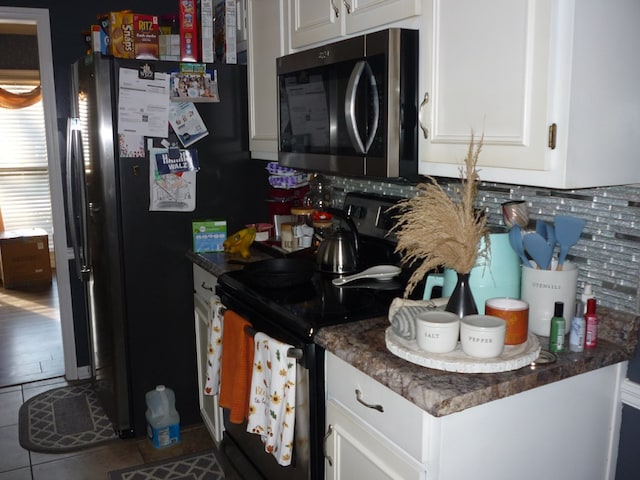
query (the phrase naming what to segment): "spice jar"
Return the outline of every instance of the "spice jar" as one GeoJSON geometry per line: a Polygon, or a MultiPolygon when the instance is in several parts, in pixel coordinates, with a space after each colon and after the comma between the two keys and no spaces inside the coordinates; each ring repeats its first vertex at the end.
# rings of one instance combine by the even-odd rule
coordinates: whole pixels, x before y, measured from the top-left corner
{"type": "Polygon", "coordinates": [[[291,222],[285,222],[281,224],[281,247],[285,250],[290,252],[294,250],[293,223],[291,222]]]}
{"type": "Polygon", "coordinates": [[[293,245],[294,249],[299,249],[311,247],[314,231],[312,224],[312,216],[314,212],[314,208],[302,206],[304,207],[291,207],[291,213],[295,219],[292,230],[293,238],[293,245]]]}

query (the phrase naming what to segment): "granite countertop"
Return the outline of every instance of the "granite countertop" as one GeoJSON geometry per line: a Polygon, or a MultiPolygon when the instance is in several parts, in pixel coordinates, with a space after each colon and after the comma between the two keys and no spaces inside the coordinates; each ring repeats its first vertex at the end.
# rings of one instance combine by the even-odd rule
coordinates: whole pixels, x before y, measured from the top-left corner
{"type": "MultiPolygon", "coordinates": [[[[497,373],[454,373],[437,370],[413,364],[388,352],[385,342],[385,331],[390,325],[386,316],[320,329],[313,341],[435,417],[447,415],[557,381],[631,359],[636,349],[640,327],[640,316],[599,307],[597,312],[600,318],[597,348],[579,353],[558,353],[556,363],[523,367],[517,370],[497,373]]],[[[272,258],[267,252],[252,247],[250,259],[242,260],[238,254],[186,252],[188,259],[218,277],[227,271],[243,268],[242,263],[235,263],[236,259],[249,262],[272,258]]],[[[540,336],[540,343],[545,349],[548,342],[546,338],[540,336]]]]}
{"type": "MultiPolygon", "coordinates": [[[[579,353],[568,353],[557,354],[557,361],[551,364],[528,366],[512,371],[496,373],[452,373],[416,365],[396,356],[388,351],[385,342],[385,331],[390,324],[387,318],[383,317],[325,328],[319,331],[313,341],[410,401],[433,416],[438,417],[461,411],[485,403],[610,365],[631,359],[637,344],[640,316],[598,308],[600,319],[598,344],[596,348],[579,353]]],[[[541,346],[545,349],[549,339],[539,337],[541,346]]]]}

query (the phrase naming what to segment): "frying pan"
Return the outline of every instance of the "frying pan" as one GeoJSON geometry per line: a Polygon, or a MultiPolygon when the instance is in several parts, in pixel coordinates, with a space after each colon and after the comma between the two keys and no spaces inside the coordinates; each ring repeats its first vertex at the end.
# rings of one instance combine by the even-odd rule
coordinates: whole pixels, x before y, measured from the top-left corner
{"type": "Polygon", "coordinates": [[[252,262],[247,262],[243,270],[246,274],[246,281],[262,288],[285,288],[304,284],[310,281],[316,269],[315,264],[307,259],[295,258],[276,258],[252,262]]]}

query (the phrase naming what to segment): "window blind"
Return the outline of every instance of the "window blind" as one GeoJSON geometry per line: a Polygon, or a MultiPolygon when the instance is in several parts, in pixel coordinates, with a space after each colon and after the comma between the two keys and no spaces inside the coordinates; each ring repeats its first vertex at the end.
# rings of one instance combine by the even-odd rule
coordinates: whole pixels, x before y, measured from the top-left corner
{"type": "MultiPolygon", "coordinates": [[[[34,228],[43,228],[49,236],[49,247],[53,252],[53,226],[49,182],[49,176],[44,114],[42,101],[31,106],[20,109],[8,109],[0,108],[0,204],[5,230],[10,231],[34,228]]],[[[30,92],[34,85],[0,85],[0,87],[15,93],[30,92]]]]}

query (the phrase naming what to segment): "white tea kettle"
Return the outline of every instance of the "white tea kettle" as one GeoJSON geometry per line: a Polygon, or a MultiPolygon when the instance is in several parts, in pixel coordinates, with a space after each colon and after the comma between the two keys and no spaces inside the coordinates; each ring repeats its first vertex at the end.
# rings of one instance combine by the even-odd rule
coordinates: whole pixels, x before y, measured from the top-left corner
{"type": "Polygon", "coordinates": [[[339,227],[319,244],[316,260],[320,270],[324,272],[339,274],[343,274],[355,272],[358,268],[358,235],[356,227],[353,221],[341,210],[330,208],[328,212],[341,219],[349,226],[350,232],[339,227]]]}
{"type": "MultiPolygon", "coordinates": [[[[486,259],[480,256],[471,272],[469,283],[479,314],[484,314],[485,308],[485,301],[490,298],[503,297],[520,298],[520,290],[521,274],[520,259],[509,243],[508,230],[499,226],[490,228],[490,251],[486,259]]],[[[431,299],[434,286],[442,286],[442,296],[447,297],[452,294],[457,282],[457,272],[446,268],[443,274],[429,274],[426,280],[424,295],[424,299],[431,299]]],[[[482,238],[479,250],[484,249],[485,245],[482,238]]]]}

